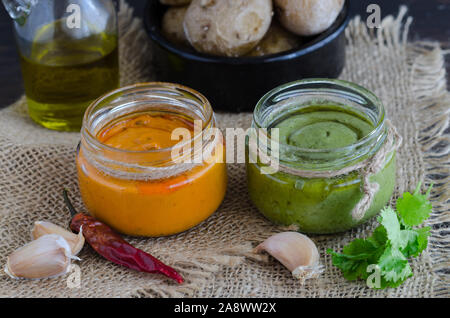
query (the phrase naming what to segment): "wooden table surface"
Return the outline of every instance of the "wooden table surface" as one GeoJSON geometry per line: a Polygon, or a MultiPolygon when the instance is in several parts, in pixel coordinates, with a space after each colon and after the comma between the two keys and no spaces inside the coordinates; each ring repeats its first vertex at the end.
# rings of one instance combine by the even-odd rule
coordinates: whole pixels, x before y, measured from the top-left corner
{"type": "MultiPolygon", "coordinates": [[[[379,5],[383,16],[390,14],[397,14],[400,4],[406,4],[409,8],[409,15],[415,18],[411,28],[410,37],[411,40],[432,40],[441,42],[444,48],[450,48],[450,0],[407,0],[403,1],[389,0],[351,0],[353,15],[357,14],[361,15],[363,19],[367,19],[366,7],[373,2],[379,5]]],[[[12,24],[4,8],[0,8],[0,108],[8,105],[15,101],[23,92],[23,88],[19,64],[12,31],[12,24]]],[[[135,7],[135,14],[142,17],[145,0],[129,0],[127,1],[135,7]]],[[[450,74],[450,56],[447,56],[447,66],[448,74],[450,74]]]]}

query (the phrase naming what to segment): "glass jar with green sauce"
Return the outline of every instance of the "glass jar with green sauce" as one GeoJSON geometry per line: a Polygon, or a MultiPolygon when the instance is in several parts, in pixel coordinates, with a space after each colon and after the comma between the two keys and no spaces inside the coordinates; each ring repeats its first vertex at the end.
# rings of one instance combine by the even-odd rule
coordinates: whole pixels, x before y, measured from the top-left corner
{"type": "Polygon", "coordinates": [[[247,138],[247,159],[252,149],[261,150],[262,145],[273,145],[274,140],[279,150],[275,156],[279,163],[279,169],[274,173],[264,173],[265,164],[260,160],[247,160],[247,179],[250,198],[262,214],[275,223],[288,226],[296,224],[301,232],[325,234],[345,231],[366,221],[378,213],[386,204],[392,195],[396,179],[395,151],[400,138],[394,136],[386,119],[383,105],[377,97],[366,89],[351,83],[339,80],[313,79],[290,83],[277,88],[265,95],[255,107],[252,128],[266,128],[268,141],[264,143],[259,139],[255,148],[250,147],[247,138]],[[275,140],[274,128],[277,128],[278,140],[275,140]]]}

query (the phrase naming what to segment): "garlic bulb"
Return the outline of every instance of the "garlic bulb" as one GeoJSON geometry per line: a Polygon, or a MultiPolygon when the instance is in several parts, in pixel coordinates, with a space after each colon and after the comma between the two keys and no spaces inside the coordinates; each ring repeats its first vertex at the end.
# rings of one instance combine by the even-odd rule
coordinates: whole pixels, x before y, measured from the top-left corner
{"type": "Polygon", "coordinates": [[[82,228],[78,235],[75,234],[65,229],[50,222],[42,221],[35,222],[32,231],[32,237],[34,240],[44,235],[51,234],[56,234],[62,236],[67,242],[71,248],[72,255],[78,255],[78,254],[84,246],[85,240],[82,234],[82,228]]]}
{"type": "Polygon", "coordinates": [[[275,258],[292,272],[293,276],[298,279],[303,283],[305,280],[316,277],[323,271],[319,261],[320,256],[316,246],[313,241],[306,236],[297,232],[284,232],[273,235],[255,248],[255,252],[257,253],[265,251],[275,258]]]}
{"type": "Polygon", "coordinates": [[[42,236],[35,240],[25,245],[14,252],[7,258],[7,263],[4,270],[11,278],[20,278],[35,279],[55,277],[67,273],[70,267],[71,259],[79,259],[72,255],[70,247],[68,243],[62,236],[54,234],[42,236]]]}

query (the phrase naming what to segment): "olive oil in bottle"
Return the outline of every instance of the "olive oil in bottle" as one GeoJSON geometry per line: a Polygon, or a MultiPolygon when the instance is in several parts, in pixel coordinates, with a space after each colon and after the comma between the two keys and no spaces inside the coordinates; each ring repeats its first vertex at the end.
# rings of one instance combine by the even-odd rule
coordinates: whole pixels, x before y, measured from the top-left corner
{"type": "Polygon", "coordinates": [[[75,38],[67,33],[59,20],[45,26],[38,30],[32,43],[25,43],[19,36],[18,41],[22,41],[21,46],[29,46],[30,50],[26,57],[22,52],[20,57],[22,71],[30,116],[34,121],[47,128],[57,130],[75,131],[80,129],[84,112],[91,102],[105,93],[118,87],[119,83],[118,49],[117,36],[104,33],[91,34],[85,37],[75,38]]]}

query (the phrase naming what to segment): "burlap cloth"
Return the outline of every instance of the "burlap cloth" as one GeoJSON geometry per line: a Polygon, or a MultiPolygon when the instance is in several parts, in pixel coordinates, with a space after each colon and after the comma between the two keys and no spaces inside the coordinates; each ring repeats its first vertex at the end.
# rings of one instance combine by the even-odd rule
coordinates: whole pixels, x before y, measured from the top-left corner
{"type": "MultiPolygon", "coordinates": [[[[68,288],[67,277],[37,281],[14,281],[1,271],[0,278],[0,296],[15,297],[124,297],[132,296],[241,297],[428,297],[449,295],[449,237],[445,235],[445,222],[449,222],[449,178],[448,135],[444,134],[449,122],[450,98],[446,86],[443,52],[437,43],[407,43],[407,36],[411,18],[406,18],[406,9],[402,7],[397,18],[390,16],[384,19],[381,29],[370,32],[358,17],[353,20],[347,30],[347,65],[341,78],[358,83],[374,91],[384,103],[389,117],[405,139],[398,155],[398,162],[396,194],[414,189],[419,181],[436,182],[432,193],[433,213],[427,224],[433,227],[428,250],[411,263],[414,275],[398,288],[378,291],[369,289],[364,282],[347,282],[338,269],[332,266],[330,257],[325,252],[328,247],[338,250],[354,238],[367,236],[375,225],[375,221],[343,234],[311,237],[318,245],[325,271],[320,277],[301,286],[281,264],[266,256],[256,256],[251,253],[252,247],[272,234],[283,230],[273,225],[261,216],[252,205],[247,197],[244,164],[229,165],[229,188],[225,201],[215,214],[195,229],[173,237],[153,239],[127,238],[135,245],[157,256],[180,271],[187,281],[180,286],[160,276],[136,272],[109,263],[86,246],[80,256],[81,281],[80,288],[68,288]]],[[[4,264],[8,254],[30,240],[30,230],[35,220],[50,220],[61,225],[67,225],[69,217],[61,196],[62,187],[69,187],[78,209],[84,210],[79,196],[74,158],[79,134],[53,132],[38,127],[27,116],[24,98],[0,112],[0,265],[4,264]]],[[[131,10],[123,4],[120,12],[121,44],[120,50],[122,85],[151,79],[148,57],[151,51],[140,21],[133,18],[131,10]]],[[[250,114],[217,114],[221,127],[249,127],[250,114]]]]}

